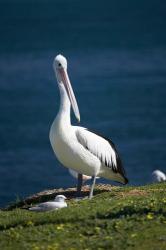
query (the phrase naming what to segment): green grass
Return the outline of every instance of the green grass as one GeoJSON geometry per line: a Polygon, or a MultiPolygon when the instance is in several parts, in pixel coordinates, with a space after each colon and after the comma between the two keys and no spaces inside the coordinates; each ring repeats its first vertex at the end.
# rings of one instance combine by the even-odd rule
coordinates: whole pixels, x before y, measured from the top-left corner
{"type": "Polygon", "coordinates": [[[75,200],[68,201],[68,207],[57,211],[41,213],[36,213],[21,209],[15,209],[11,211],[0,211],[0,249],[4,250],[9,249],[30,249],[37,250],[42,249],[53,250],[58,249],[63,250],[98,249],[109,249],[124,250],[129,249],[140,250],[166,250],[166,194],[165,196],[166,183],[150,185],[140,187],[115,188],[110,192],[105,192],[98,194],[91,200],[73,201],[75,200]]]}

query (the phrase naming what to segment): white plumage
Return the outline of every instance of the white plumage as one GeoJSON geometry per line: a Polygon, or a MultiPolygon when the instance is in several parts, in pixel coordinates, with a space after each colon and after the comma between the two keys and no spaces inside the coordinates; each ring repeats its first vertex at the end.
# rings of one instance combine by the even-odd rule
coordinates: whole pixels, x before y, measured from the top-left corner
{"type": "Polygon", "coordinates": [[[28,209],[31,211],[41,212],[55,210],[60,209],[66,207],[67,207],[67,203],[65,201],[66,197],[63,195],[57,195],[54,201],[52,201],[41,203],[30,208],[28,209]]]}
{"type": "Polygon", "coordinates": [[[77,126],[72,126],[70,119],[70,107],[71,105],[78,121],[80,121],[80,116],[78,106],[71,85],[67,72],[67,61],[63,56],[59,55],[55,59],[53,65],[57,80],[60,92],[60,106],[59,111],[51,127],[50,132],[50,141],[55,154],[58,159],[65,167],[70,168],[78,172],[78,173],[94,177],[94,182],[91,189],[91,193],[92,195],[96,176],[104,177],[105,178],[110,179],[126,184],[128,181],[125,176],[125,172],[122,165],[120,158],[114,145],[110,140],[105,138],[90,131],[85,128],[77,126]]]}
{"type": "Polygon", "coordinates": [[[124,171],[121,165],[118,165],[118,160],[119,158],[115,150],[109,143],[108,141],[101,137],[89,131],[84,128],[75,126],[71,126],[70,128],[65,129],[65,125],[60,124],[56,119],[52,126],[50,133],[50,138],[51,144],[56,155],[59,161],[66,167],[71,168],[79,173],[91,176],[97,176],[102,177],[120,182],[126,184],[126,179],[124,175],[124,171]],[[60,132],[54,133],[55,130],[60,132]]]}
{"type": "MultiPolygon", "coordinates": [[[[68,169],[71,176],[75,178],[76,179],[78,179],[78,175],[79,173],[71,169],[68,169]]],[[[83,182],[90,180],[92,177],[87,175],[83,175],[82,178],[83,178],[83,182]]]]}
{"type": "Polygon", "coordinates": [[[163,172],[159,170],[156,170],[152,172],[152,178],[153,182],[159,182],[166,181],[166,176],[164,172],[163,174],[163,172]]]}
{"type": "MultiPolygon", "coordinates": [[[[68,169],[69,172],[71,176],[72,176],[76,179],[78,179],[78,177],[79,173],[74,170],[70,169],[68,169]]],[[[92,179],[92,176],[84,175],[84,173],[82,177],[83,181],[84,182],[85,182],[92,179]]],[[[97,180],[99,177],[96,177],[97,180]]]]}
{"type": "MultiPolygon", "coordinates": [[[[76,135],[79,142],[101,161],[102,167],[107,166],[118,171],[118,165],[116,157],[116,152],[115,150],[107,140],[102,137],[97,135],[97,134],[91,132],[86,129],[81,127],[77,127],[76,130],[76,135]]],[[[99,171],[102,172],[104,171],[99,171]]]]}

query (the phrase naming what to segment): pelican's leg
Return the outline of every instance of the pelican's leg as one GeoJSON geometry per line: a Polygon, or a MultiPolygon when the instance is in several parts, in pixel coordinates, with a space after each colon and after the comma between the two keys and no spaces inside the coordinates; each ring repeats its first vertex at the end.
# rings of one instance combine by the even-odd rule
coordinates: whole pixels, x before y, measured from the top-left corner
{"type": "Polygon", "coordinates": [[[78,174],[78,178],[77,187],[77,191],[76,196],[79,197],[81,196],[81,192],[83,180],[83,175],[79,173],[78,174]]]}
{"type": "Polygon", "coordinates": [[[91,199],[93,196],[93,192],[96,180],[96,176],[93,176],[91,180],[92,180],[92,183],[89,195],[89,199],[91,199]]]}

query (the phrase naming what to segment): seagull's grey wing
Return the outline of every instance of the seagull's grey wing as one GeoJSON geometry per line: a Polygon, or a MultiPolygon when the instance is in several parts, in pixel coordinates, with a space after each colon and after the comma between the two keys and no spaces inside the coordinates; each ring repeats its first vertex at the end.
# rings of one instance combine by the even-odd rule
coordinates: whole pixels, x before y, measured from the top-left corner
{"type": "Polygon", "coordinates": [[[56,205],[55,207],[54,202],[43,202],[45,203],[41,203],[35,206],[30,208],[29,210],[34,211],[47,211],[51,210],[56,209],[56,205]]]}

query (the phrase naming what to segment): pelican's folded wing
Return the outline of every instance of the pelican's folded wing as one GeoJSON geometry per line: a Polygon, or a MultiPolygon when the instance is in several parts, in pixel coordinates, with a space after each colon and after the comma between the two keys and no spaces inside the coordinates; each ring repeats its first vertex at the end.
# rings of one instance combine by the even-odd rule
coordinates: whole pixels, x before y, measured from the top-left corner
{"type": "Polygon", "coordinates": [[[76,127],[76,136],[80,144],[82,145],[93,154],[97,157],[99,158],[103,165],[110,168],[114,173],[118,173],[125,177],[125,171],[122,165],[122,163],[118,153],[115,147],[115,146],[111,140],[90,131],[85,128],[81,127],[76,127]]]}

